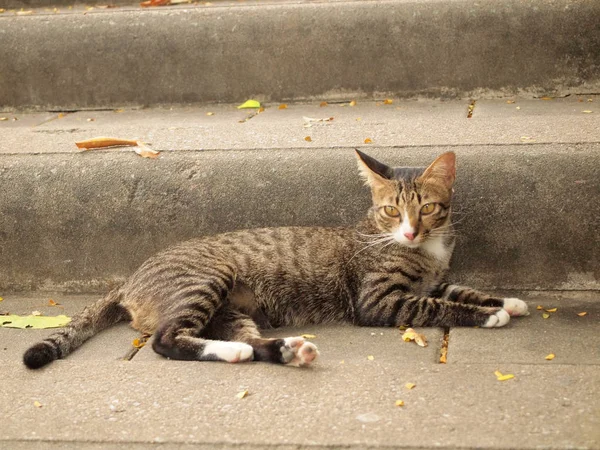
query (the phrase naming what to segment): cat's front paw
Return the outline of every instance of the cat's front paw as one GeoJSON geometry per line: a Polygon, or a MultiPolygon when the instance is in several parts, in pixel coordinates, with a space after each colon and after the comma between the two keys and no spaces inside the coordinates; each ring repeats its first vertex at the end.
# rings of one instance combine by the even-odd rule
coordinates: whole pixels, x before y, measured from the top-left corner
{"type": "Polygon", "coordinates": [[[484,328],[502,327],[507,324],[510,320],[510,315],[506,310],[502,309],[498,309],[497,311],[493,312],[482,326],[484,328]]]}
{"type": "Polygon", "coordinates": [[[529,315],[528,309],[528,305],[523,301],[517,298],[503,298],[504,305],[503,303],[503,309],[507,311],[510,316],[524,316],[529,315]]]}
{"type": "Polygon", "coordinates": [[[283,344],[280,348],[284,364],[299,367],[309,366],[319,355],[317,347],[310,342],[306,342],[304,338],[300,336],[301,337],[289,337],[283,339],[283,344]]]}

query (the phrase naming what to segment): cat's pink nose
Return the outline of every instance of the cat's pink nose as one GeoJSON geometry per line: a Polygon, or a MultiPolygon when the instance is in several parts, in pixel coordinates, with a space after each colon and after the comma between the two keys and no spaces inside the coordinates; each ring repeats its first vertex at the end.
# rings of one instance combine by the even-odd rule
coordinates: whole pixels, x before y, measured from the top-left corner
{"type": "Polygon", "coordinates": [[[404,232],[404,235],[408,240],[413,241],[415,237],[415,234],[411,232],[404,232]]]}

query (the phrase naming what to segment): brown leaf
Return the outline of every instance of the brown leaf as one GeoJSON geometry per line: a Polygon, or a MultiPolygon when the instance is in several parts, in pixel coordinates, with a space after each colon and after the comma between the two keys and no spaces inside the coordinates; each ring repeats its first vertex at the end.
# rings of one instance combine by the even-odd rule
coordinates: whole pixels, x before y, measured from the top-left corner
{"type": "Polygon", "coordinates": [[[308,142],[312,142],[312,140],[310,136],[307,136],[303,139],[308,142]]]}
{"type": "Polygon", "coordinates": [[[287,104],[280,104],[278,108],[279,110],[286,109],[288,108],[287,104]]]}
{"type": "Polygon", "coordinates": [[[403,407],[405,405],[404,401],[400,400],[396,400],[395,402],[395,406],[399,407],[403,407]]]}
{"type": "Polygon", "coordinates": [[[553,360],[555,358],[555,354],[552,353],[548,355],[544,358],[547,360],[553,360]]]}
{"type": "Polygon", "coordinates": [[[352,100],[349,104],[349,106],[353,107],[356,106],[357,102],[354,100],[352,100]]]}
{"type": "Polygon", "coordinates": [[[370,144],[372,143],[372,139],[368,138],[367,137],[364,141],[365,144],[370,144]]]}
{"type": "Polygon", "coordinates": [[[160,153],[161,152],[153,150],[147,147],[143,142],[139,141],[137,143],[137,148],[133,150],[140,156],[146,158],[157,159],[160,153]]]}
{"type": "Polygon", "coordinates": [[[49,299],[48,302],[48,306],[56,306],[61,305],[52,299],[49,299]]]}
{"type": "MultiPolygon", "coordinates": [[[[588,312],[581,312],[576,314],[581,317],[582,317],[588,314],[586,313],[588,312]]],[[[0,300],[1,302],[1,297],[0,300]]]]}
{"type": "Polygon", "coordinates": [[[322,101],[324,102],[321,102],[319,106],[321,107],[325,107],[329,105],[328,104],[326,101],[322,101]]]}
{"type": "Polygon", "coordinates": [[[80,141],[75,143],[78,148],[86,150],[100,148],[104,148],[118,146],[137,146],[139,141],[116,138],[106,137],[96,137],[88,140],[80,141]]]}
{"type": "Polygon", "coordinates": [[[141,2],[140,5],[142,7],[151,7],[162,6],[166,6],[170,4],[170,0],[146,0],[148,1],[141,2]]]}
{"type": "Polygon", "coordinates": [[[552,313],[557,311],[557,308],[555,307],[556,308],[546,309],[546,312],[552,312],[552,313]]]}
{"type": "Polygon", "coordinates": [[[414,341],[420,346],[425,348],[428,344],[425,335],[417,333],[413,328],[407,328],[405,332],[403,333],[402,338],[405,342],[414,341]]]}
{"type": "Polygon", "coordinates": [[[386,105],[390,105],[393,104],[393,100],[391,99],[386,99],[382,102],[386,105]]]}

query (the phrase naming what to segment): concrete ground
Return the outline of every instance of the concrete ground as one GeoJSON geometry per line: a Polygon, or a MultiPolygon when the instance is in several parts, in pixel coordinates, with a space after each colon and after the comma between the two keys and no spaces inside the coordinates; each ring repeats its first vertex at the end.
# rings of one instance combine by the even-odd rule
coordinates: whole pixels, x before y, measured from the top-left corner
{"type": "Polygon", "coordinates": [[[163,448],[297,449],[302,448],[494,448],[600,449],[600,353],[598,343],[600,310],[597,212],[600,133],[596,96],[573,96],[563,99],[502,99],[477,101],[471,118],[467,118],[469,102],[430,100],[348,104],[289,104],[287,110],[268,103],[266,111],[254,116],[231,105],[115,111],[84,111],[63,115],[55,113],[0,113],[0,174],[0,313],[27,314],[36,310],[46,315],[73,314],[98,296],[65,294],[104,290],[130,273],[145,256],[177,240],[221,229],[269,225],[350,223],[363,214],[369,197],[357,178],[352,149],[357,147],[392,163],[422,164],[446,149],[457,152],[459,164],[457,195],[461,233],[451,276],[454,280],[524,298],[532,315],[513,319],[506,328],[490,330],[464,328],[448,329],[447,364],[439,363],[446,329],[422,329],[430,343],[425,349],[401,340],[400,330],[327,326],[268,331],[273,337],[310,333],[322,356],[312,368],[300,369],[257,363],[235,365],[169,361],[154,354],[148,345],[137,351],[131,343],[140,336],[124,324],[101,333],[68,358],[33,373],[20,363],[23,350],[52,330],[0,329],[0,449],[147,448],[152,442],[163,448]],[[73,142],[101,135],[143,140],[162,153],[157,160],[139,158],[128,148],[80,152],[73,142]],[[334,119],[331,123],[304,128],[303,116],[334,119]],[[494,371],[515,375],[513,379],[498,382],[494,371]],[[241,400],[235,396],[246,389],[249,395],[241,400]],[[236,183],[226,184],[234,172],[236,183]],[[60,305],[47,306],[50,298],[60,305]]]}
{"type": "MultiPolygon", "coordinates": [[[[138,335],[126,326],[116,327],[97,336],[68,358],[37,372],[26,370],[19,359],[24,349],[51,330],[20,330],[0,328],[0,373],[2,387],[0,448],[46,448],[146,448],[149,443],[161,443],[160,448],[421,448],[600,448],[600,352],[597,344],[600,298],[597,292],[518,292],[529,304],[532,315],[512,320],[506,328],[489,330],[464,328],[450,330],[446,365],[439,362],[444,330],[420,329],[430,341],[426,348],[402,341],[400,330],[338,326],[321,326],[271,331],[267,335],[283,336],[310,333],[322,356],[313,367],[301,369],[258,363],[232,364],[167,361],[154,353],[148,345],[135,354],[131,341],[138,335]],[[495,371],[514,375],[514,379],[497,381],[495,371]],[[545,320],[537,306],[556,310],[545,320]],[[247,390],[247,398],[239,399],[235,394],[247,390]],[[394,406],[397,399],[405,401],[403,407],[394,406]],[[556,355],[552,361],[544,359],[550,352],[556,355]],[[406,382],[417,385],[408,390],[406,382]]],[[[74,313],[96,297],[38,293],[26,295],[5,295],[0,311],[25,314],[37,309],[44,314],[74,313]],[[45,306],[52,297],[60,306],[45,306]]]]}

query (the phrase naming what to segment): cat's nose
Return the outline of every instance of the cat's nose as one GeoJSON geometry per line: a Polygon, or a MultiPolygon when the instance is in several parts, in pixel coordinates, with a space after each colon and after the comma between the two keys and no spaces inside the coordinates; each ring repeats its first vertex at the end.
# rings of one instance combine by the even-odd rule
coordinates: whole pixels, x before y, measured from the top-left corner
{"type": "Polygon", "coordinates": [[[404,235],[408,240],[413,241],[415,237],[415,233],[411,232],[404,232],[404,235]]]}

